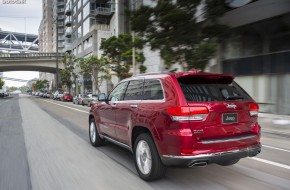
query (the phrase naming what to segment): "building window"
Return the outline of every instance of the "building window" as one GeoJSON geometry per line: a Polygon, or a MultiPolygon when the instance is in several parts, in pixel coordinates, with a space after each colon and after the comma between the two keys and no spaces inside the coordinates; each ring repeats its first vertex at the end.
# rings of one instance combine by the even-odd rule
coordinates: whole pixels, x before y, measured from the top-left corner
{"type": "Polygon", "coordinates": [[[82,5],[82,0],[79,0],[78,3],[78,9],[81,9],[82,5]]]}
{"type": "Polygon", "coordinates": [[[93,43],[93,39],[91,35],[89,38],[84,41],[84,50],[88,49],[88,48],[92,47],[93,43]]]}
{"type": "Polygon", "coordinates": [[[79,26],[78,30],[76,31],[78,31],[77,34],[77,38],[83,37],[82,36],[82,26],[79,26]]]}
{"type": "Polygon", "coordinates": [[[87,19],[83,22],[83,33],[84,37],[88,32],[89,34],[90,28],[90,19],[89,18],[87,19]]]}
{"type": "Polygon", "coordinates": [[[87,3],[83,9],[83,18],[85,19],[90,13],[90,3],[87,3]]]}
{"type": "Polygon", "coordinates": [[[82,18],[82,13],[81,11],[78,15],[78,22],[81,22],[82,18]]]}

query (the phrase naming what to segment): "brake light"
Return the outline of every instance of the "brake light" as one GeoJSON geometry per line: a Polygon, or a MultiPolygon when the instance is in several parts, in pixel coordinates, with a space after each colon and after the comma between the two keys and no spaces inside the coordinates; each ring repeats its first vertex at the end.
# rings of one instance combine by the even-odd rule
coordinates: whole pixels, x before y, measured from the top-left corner
{"type": "Polygon", "coordinates": [[[251,131],[251,132],[255,134],[259,134],[260,130],[260,125],[259,127],[258,123],[255,123],[252,128],[251,131]]]}
{"type": "Polygon", "coordinates": [[[250,116],[258,116],[258,112],[259,108],[258,104],[254,103],[250,103],[252,104],[249,104],[249,112],[250,116]]]}
{"type": "Polygon", "coordinates": [[[176,121],[189,121],[187,120],[199,121],[205,119],[209,112],[207,108],[205,107],[200,107],[202,106],[196,107],[191,107],[184,106],[180,107],[171,107],[167,109],[169,115],[171,115],[172,119],[176,121]]]}

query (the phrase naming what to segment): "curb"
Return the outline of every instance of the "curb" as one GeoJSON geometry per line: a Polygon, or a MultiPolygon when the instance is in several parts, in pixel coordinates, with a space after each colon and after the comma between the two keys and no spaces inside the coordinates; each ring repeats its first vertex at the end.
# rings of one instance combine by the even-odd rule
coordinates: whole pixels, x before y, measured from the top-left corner
{"type": "Polygon", "coordinates": [[[290,116],[288,115],[280,115],[265,113],[260,113],[259,112],[258,117],[265,118],[277,119],[281,119],[290,120],[290,116]]]}
{"type": "Polygon", "coordinates": [[[277,131],[275,130],[268,130],[262,129],[262,133],[266,133],[271,134],[282,136],[290,138],[290,133],[277,131]]]}

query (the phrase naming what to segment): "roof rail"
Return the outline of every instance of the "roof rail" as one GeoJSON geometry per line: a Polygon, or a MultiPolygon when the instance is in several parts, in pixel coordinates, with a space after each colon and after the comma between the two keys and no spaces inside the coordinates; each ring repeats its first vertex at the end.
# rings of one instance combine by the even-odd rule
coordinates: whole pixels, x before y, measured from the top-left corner
{"type": "Polygon", "coordinates": [[[131,77],[134,77],[146,75],[150,75],[159,74],[174,74],[171,72],[167,71],[163,71],[161,72],[154,72],[148,73],[136,74],[131,77]]]}

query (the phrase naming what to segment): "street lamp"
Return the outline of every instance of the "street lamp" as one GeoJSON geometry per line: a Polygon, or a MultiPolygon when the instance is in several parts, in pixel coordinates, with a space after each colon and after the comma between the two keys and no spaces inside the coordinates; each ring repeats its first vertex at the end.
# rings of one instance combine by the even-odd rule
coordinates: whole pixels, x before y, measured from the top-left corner
{"type": "Polygon", "coordinates": [[[58,61],[59,57],[58,50],[58,16],[57,14],[55,22],[56,26],[56,90],[60,89],[59,88],[59,68],[58,61]]]}

